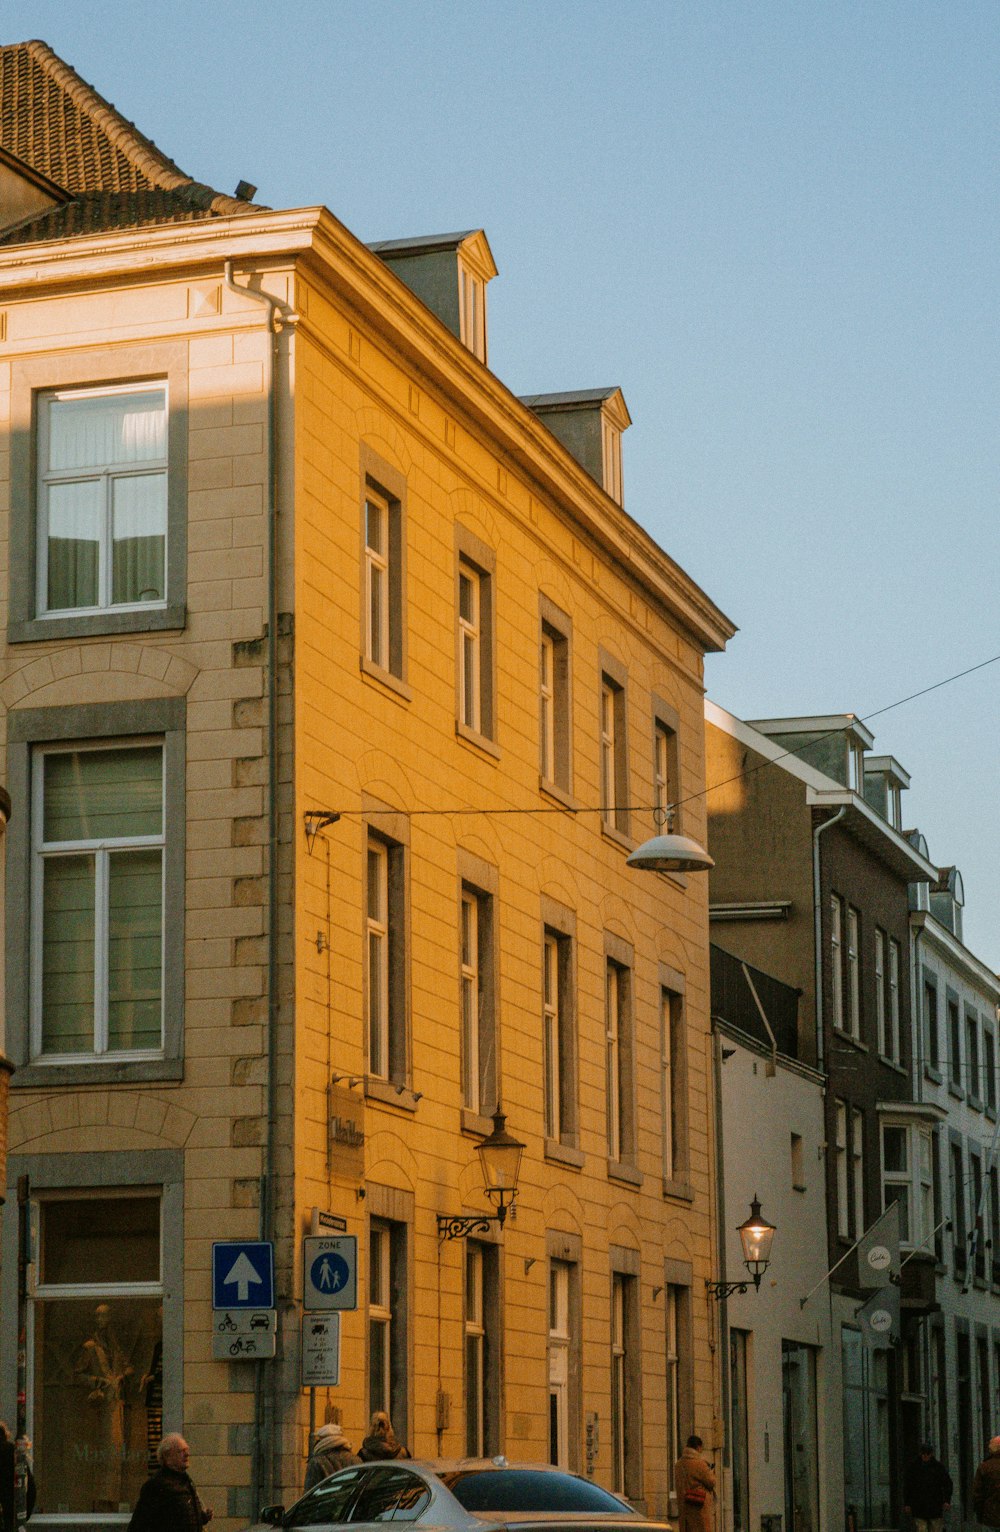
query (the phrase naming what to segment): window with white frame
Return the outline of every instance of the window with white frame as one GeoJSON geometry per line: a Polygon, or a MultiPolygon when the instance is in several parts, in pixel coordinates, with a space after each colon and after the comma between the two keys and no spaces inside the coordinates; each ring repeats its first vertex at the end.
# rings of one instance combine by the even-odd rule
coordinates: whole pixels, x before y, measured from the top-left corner
{"type": "Polygon", "coordinates": [[[887,1207],[894,1202],[898,1205],[900,1240],[908,1245],[913,1242],[912,1235],[916,1233],[916,1242],[919,1243],[919,1232],[915,1230],[911,1210],[913,1188],[909,1133],[905,1125],[882,1124],[883,1207],[887,1207]]]}
{"type": "Polygon", "coordinates": [[[49,1061],[115,1055],[126,1059],[159,1052],[163,1045],[163,983],[164,757],[162,741],[138,741],[38,749],[33,758],[32,815],[32,930],[33,1054],[49,1061]]]}
{"type": "Polygon", "coordinates": [[[848,742],[848,786],[853,793],[862,794],[864,789],[864,751],[861,745],[853,741],[848,742]]]}
{"type": "Polygon", "coordinates": [[[459,595],[460,721],[465,727],[482,734],[482,670],[481,577],[479,572],[463,561],[459,567],[459,595]]]}
{"type": "Polygon", "coordinates": [[[847,912],[847,935],[848,1001],[847,1030],[852,1037],[860,1038],[860,969],[859,932],[860,918],[857,910],[849,906],[847,912]]]}
{"type": "Polygon", "coordinates": [[[549,1462],[564,1468],[569,1468],[570,1391],[569,1386],[570,1342],[570,1294],[571,1264],[554,1258],[549,1264],[549,1328],[548,1351],[549,1391],[549,1462]]]}
{"type": "Polygon", "coordinates": [[[388,1224],[372,1222],[370,1227],[369,1248],[369,1302],[368,1306],[369,1354],[369,1411],[383,1410],[392,1413],[392,1386],[391,1367],[393,1347],[392,1265],[391,1256],[391,1231],[388,1224]]]}
{"type": "MultiPolygon", "coordinates": [[[[611,1277],[611,1431],[612,1486],[619,1493],[633,1498],[639,1493],[642,1480],[640,1343],[638,1305],[639,1276],[630,1270],[613,1269],[611,1277]]],[[[625,1250],[615,1257],[632,1261],[633,1252],[625,1250]]]]}
{"type": "Polygon", "coordinates": [[[401,1438],[405,1432],[408,1413],[407,1298],[407,1224],[393,1219],[372,1218],[369,1227],[368,1312],[368,1413],[380,1410],[388,1412],[401,1438]]]}
{"type": "Polygon", "coordinates": [[[548,624],[543,624],[540,645],[540,773],[543,781],[568,792],[570,785],[569,657],[569,646],[567,636],[548,624]]]}
{"type": "Polygon", "coordinates": [[[485,1456],[485,1349],[486,1337],[483,1288],[484,1284],[483,1259],[483,1246],[470,1240],[466,1245],[464,1313],[466,1408],[466,1456],[475,1457],[485,1456]]]}
{"type": "Polygon", "coordinates": [[[167,542],[167,384],[146,384],[54,391],[40,396],[38,415],[38,506],[37,609],[40,614],[91,613],[165,603],[167,542]]]}
{"type": "Polygon", "coordinates": [[[369,485],[365,500],[365,525],[366,657],[375,665],[387,670],[390,666],[390,566],[389,533],[390,508],[388,499],[369,485]]]}
{"type": "Polygon", "coordinates": [[[900,943],[891,937],[888,944],[887,1005],[887,1055],[895,1064],[901,1061],[900,995],[900,972],[901,954],[900,943]]]}
{"type": "Polygon", "coordinates": [[[628,968],[610,958],[606,963],[606,985],[605,998],[607,1141],[609,1160],[620,1163],[631,1162],[634,1157],[634,1127],[631,1080],[632,1076],[632,1054],[630,977],[628,968]]]}
{"type": "Polygon", "coordinates": [[[544,1129],[546,1138],[556,1141],[567,1141],[575,1138],[574,1052],[573,1047],[570,982],[571,938],[562,932],[546,927],[543,944],[543,985],[542,1004],[543,1038],[544,1129]]]}
{"type": "Polygon", "coordinates": [[[406,1011],[405,946],[404,847],[378,836],[369,835],[366,852],[365,907],[366,930],[367,1072],[371,1077],[403,1083],[408,1079],[409,1067],[406,1011]]]}
{"type": "Polygon", "coordinates": [[[389,1050],[389,900],[388,849],[383,842],[370,837],[367,850],[367,912],[368,1069],[372,1075],[387,1077],[389,1050]]]}
{"type": "Polygon", "coordinates": [[[485,315],[486,294],[484,281],[460,262],[459,269],[460,336],[462,343],[481,361],[486,362],[486,332],[485,315]]]}
{"type": "Polygon", "coordinates": [[[153,1466],[149,1457],[163,1430],[164,1369],[161,1198],[154,1192],[101,1190],[94,1195],[62,1193],[39,1198],[39,1275],[30,1299],[29,1349],[31,1429],[38,1486],[37,1512],[79,1526],[82,1519],[100,1521],[128,1512],[153,1466]]]}
{"type": "Polygon", "coordinates": [[[668,826],[676,832],[679,828],[675,797],[677,797],[675,775],[677,767],[676,756],[677,744],[675,731],[657,718],[654,725],[654,806],[657,824],[661,824],[669,834],[668,826]]]}
{"type": "Polygon", "coordinates": [[[886,935],[879,927],[875,930],[875,954],[874,963],[877,1047],[880,1054],[885,1056],[887,1051],[886,1004],[885,979],[886,975],[886,935]]]}
{"type": "Polygon", "coordinates": [[[853,1208],[853,1236],[856,1240],[861,1237],[865,1228],[864,1187],[864,1112],[859,1108],[854,1108],[851,1113],[851,1145],[853,1208]]]}
{"type": "Polygon", "coordinates": [[[475,1110],[480,1110],[480,1037],[479,1018],[482,989],[479,956],[479,897],[471,889],[464,889],[461,900],[461,998],[463,1053],[463,1095],[466,1105],[475,1110]]]}
{"type": "Polygon", "coordinates": [[[625,688],[608,673],[601,677],[600,708],[600,779],[602,816],[605,827],[623,834],[628,834],[629,817],[627,765],[625,731],[625,688]]]}
{"type": "Polygon", "coordinates": [[[838,1235],[843,1238],[848,1238],[850,1234],[849,1199],[849,1180],[847,1146],[847,1107],[845,1102],[837,1100],[835,1104],[835,1175],[837,1199],[837,1221],[838,1235]]]}
{"type": "Polygon", "coordinates": [[[843,902],[839,896],[835,894],[830,898],[830,949],[831,971],[831,1015],[832,1025],[840,1030],[844,1028],[843,980],[843,936],[842,932],[843,902]]]}
{"type": "Polygon", "coordinates": [[[540,642],[539,704],[540,716],[540,767],[543,780],[555,781],[556,731],[555,711],[556,705],[556,636],[543,624],[540,642]]]}
{"type": "Polygon", "coordinates": [[[620,506],[623,502],[622,453],[621,431],[605,417],[602,421],[603,484],[608,495],[620,506]]]}
{"type": "Polygon", "coordinates": [[[492,897],[478,888],[463,884],[460,903],[460,973],[462,1052],[463,1104],[476,1113],[490,1112],[496,1103],[496,1023],[494,1011],[492,976],[492,897]]]}

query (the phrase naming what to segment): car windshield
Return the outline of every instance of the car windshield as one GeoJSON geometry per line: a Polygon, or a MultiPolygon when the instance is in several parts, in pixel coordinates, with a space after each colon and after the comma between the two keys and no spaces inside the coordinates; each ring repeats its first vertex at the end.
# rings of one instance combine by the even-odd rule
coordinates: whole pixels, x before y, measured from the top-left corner
{"type": "Polygon", "coordinates": [[[500,1469],[457,1469],[443,1474],[442,1478],[463,1507],[470,1511],[509,1512],[593,1512],[628,1515],[628,1507],[619,1499],[591,1482],[570,1474],[528,1469],[500,1469]]]}

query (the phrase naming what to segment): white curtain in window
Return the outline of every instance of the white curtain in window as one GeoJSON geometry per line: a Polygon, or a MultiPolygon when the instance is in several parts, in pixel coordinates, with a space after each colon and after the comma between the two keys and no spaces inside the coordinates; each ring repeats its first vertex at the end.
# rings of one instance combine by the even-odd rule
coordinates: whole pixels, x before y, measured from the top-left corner
{"type": "Polygon", "coordinates": [[[42,1019],[42,1047],[45,1052],[65,1053],[92,1052],[94,1044],[95,914],[95,859],[93,855],[49,857],[44,864],[42,967],[43,1014],[42,1019]]]}
{"type": "Polygon", "coordinates": [[[103,504],[103,483],[97,479],[50,484],[48,492],[48,539],[47,606],[50,611],[95,606],[99,600],[99,553],[103,504]]]}
{"type": "Polygon", "coordinates": [[[49,467],[52,472],[85,468],[105,468],[166,459],[166,412],[164,391],[158,390],[110,396],[105,395],[53,400],[50,406],[49,427],[49,467]]]}
{"type": "Polygon", "coordinates": [[[160,600],[164,598],[164,556],[167,502],[165,473],[116,477],[112,482],[112,537],[113,541],[112,604],[160,600]]]}

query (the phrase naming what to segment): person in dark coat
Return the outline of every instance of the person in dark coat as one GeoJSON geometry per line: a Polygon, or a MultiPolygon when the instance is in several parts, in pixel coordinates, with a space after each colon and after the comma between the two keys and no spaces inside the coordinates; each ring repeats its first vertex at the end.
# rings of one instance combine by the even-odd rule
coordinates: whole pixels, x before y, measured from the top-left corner
{"type": "Polygon", "coordinates": [[[908,1465],[904,1475],[904,1510],[914,1518],[918,1532],[941,1532],[944,1514],[950,1507],[953,1488],[952,1479],[943,1465],[934,1455],[932,1443],[926,1441],[920,1445],[919,1456],[908,1465]]]}
{"type": "MultiPolygon", "coordinates": [[[[13,1532],[16,1526],[15,1513],[15,1482],[16,1450],[14,1441],[5,1422],[0,1422],[0,1529],[13,1532]]],[[[35,1482],[29,1466],[28,1470],[27,1513],[29,1518],[34,1508],[36,1496],[35,1482]]]]}
{"type": "Polygon", "coordinates": [[[197,1532],[212,1519],[213,1511],[202,1505],[187,1469],[190,1455],[188,1445],[180,1434],[170,1433],[161,1440],[157,1449],[160,1470],[143,1485],[128,1527],[128,1532],[197,1532]]]}
{"type": "Polygon", "coordinates": [[[373,1461],[397,1458],[409,1458],[410,1454],[406,1447],[396,1439],[389,1416],[385,1411],[377,1410],[372,1415],[368,1434],[365,1438],[359,1450],[359,1456],[362,1461],[373,1461]]]}
{"type": "Polygon", "coordinates": [[[312,1449],[307,1463],[304,1488],[308,1490],[342,1468],[358,1463],[360,1459],[354,1453],[339,1423],[331,1422],[320,1426],[314,1436],[312,1449]]]}

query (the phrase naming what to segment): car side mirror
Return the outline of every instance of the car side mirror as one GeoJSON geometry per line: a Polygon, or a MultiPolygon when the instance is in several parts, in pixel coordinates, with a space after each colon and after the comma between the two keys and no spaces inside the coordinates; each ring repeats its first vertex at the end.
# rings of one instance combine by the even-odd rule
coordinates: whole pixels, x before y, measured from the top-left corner
{"type": "Polygon", "coordinates": [[[260,1519],[265,1524],[271,1526],[280,1526],[284,1516],[284,1506],[280,1504],[265,1507],[261,1512],[260,1519]]]}

